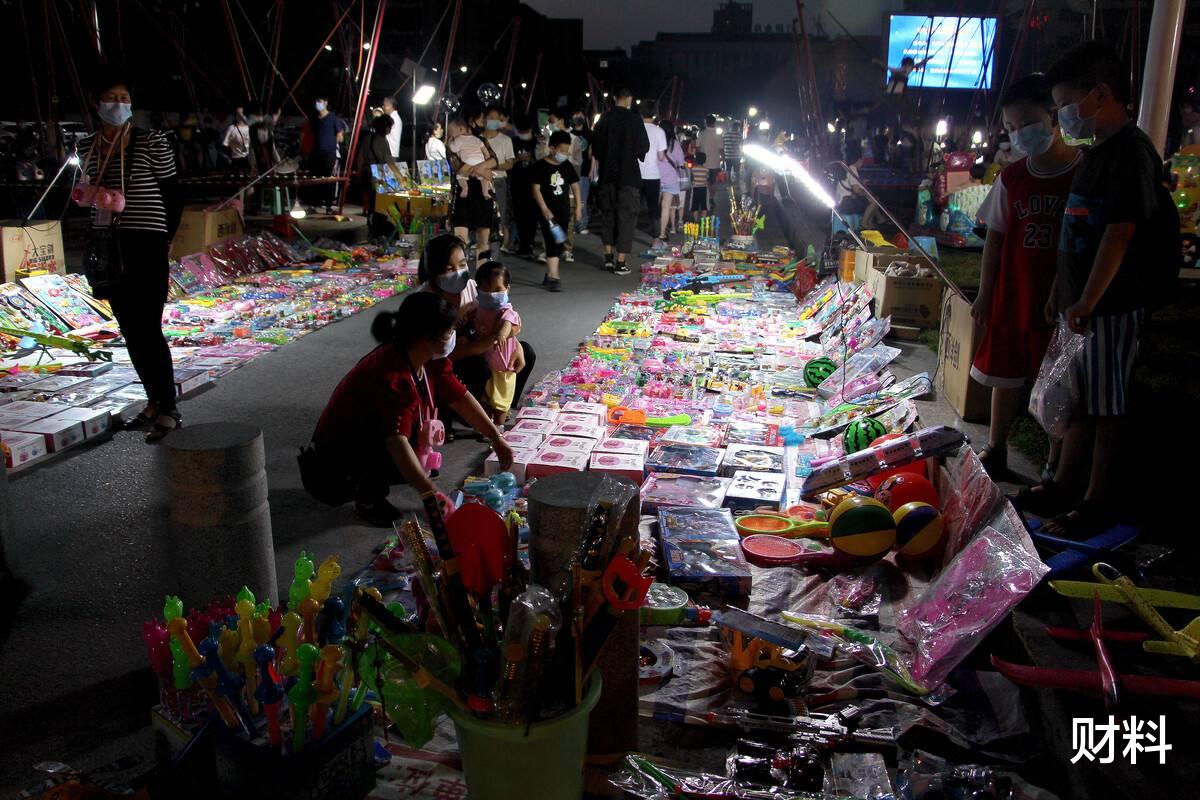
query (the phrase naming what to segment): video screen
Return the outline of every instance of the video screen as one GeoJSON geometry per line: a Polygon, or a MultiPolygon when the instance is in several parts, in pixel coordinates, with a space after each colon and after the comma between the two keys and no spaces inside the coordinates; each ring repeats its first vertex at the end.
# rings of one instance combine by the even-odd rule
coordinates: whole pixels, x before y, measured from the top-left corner
{"type": "Polygon", "coordinates": [[[912,57],[918,66],[908,77],[908,88],[991,89],[994,58],[992,48],[996,31],[995,18],[891,15],[888,42],[888,67],[898,68],[905,56],[912,57]]]}

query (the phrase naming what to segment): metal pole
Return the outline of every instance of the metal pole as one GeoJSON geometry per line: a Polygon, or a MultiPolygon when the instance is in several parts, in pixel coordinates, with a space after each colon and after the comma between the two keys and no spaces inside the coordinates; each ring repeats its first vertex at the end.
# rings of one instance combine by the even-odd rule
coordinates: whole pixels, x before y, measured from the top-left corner
{"type": "Polygon", "coordinates": [[[938,262],[908,231],[862,181],[860,177],[853,173],[846,163],[839,161],[834,161],[829,164],[842,167],[849,177],[853,177],[869,199],[873,201],[889,220],[895,225],[908,241],[913,246],[926,258],[932,267],[949,287],[966,302],[971,302],[965,294],[943,271],[938,262]]]}
{"type": "Polygon", "coordinates": [[[349,188],[349,181],[353,170],[354,160],[361,135],[368,96],[369,87],[378,53],[382,47],[381,40],[384,17],[388,0],[379,0],[371,41],[371,47],[367,60],[366,71],[362,81],[359,98],[353,122],[352,138],[347,153],[344,174],[341,181],[343,185],[342,191],[339,196],[338,212],[340,216],[344,208],[345,196],[349,188]]]}
{"type": "Polygon", "coordinates": [[[438,99],[439,103],[446,89],[454,47],[454,42],[457,34],[462,8],[462,0],[456,0],[450,29],[444,56],[438,91],[438,99]]]}
{"type": "Polygon", "coordinates": [[[1161,155],[1164,150],[1169,119],[1174,80],[1178,59],[1185,8],[1185,0],[1158,0],[1154,4],[1146,52],[1146,63],[1138,116],[1138,124],[1154,143],[1161,155]]]}
{"type": "Polygon", "coordinates": [[[502,105],[507,106],[511,88],[511,77],[517,49],[521,23],[521,17],[516,17],[505,71],[504,75],[502,105]]]}

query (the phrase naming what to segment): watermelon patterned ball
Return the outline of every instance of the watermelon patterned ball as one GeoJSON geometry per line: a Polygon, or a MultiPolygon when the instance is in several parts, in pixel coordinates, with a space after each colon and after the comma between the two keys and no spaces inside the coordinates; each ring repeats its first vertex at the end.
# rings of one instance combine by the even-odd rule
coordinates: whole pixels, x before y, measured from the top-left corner
{"type": "Polygon", "coordinates": [[[852,421],[843,434],[844,450],[846,454],[855,453],[867,448],[877,439],[887,433],[886,427],[877,419],[869,417],[852,421]]]}
{"type": "Polygon", "coordinates": [[[804,376],[807,386],[811,388],[816,388],[825,380],[831,376],[837,369],[837,364],[830,358],[822,356],[811,360],[804,366],[804,376]]]}

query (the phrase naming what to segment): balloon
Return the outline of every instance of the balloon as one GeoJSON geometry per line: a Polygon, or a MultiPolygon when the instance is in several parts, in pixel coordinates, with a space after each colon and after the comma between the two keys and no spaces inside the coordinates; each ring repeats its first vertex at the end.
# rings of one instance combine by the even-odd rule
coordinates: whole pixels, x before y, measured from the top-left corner
{"type": "Polygon", "coordinates": [[[499,103],[502,97],[502,92],[496,84],[488,82],[479,86],[477,90],[477,98],[485,107],[495,105],[499,103]]]}
{"type": "Polygon", "coordinates": [[[440,98],[439,103],[440,108],[445,112],[451,114],[457,113],[461,106],[461,103],[457,95],[447,93],[440,98]]]}

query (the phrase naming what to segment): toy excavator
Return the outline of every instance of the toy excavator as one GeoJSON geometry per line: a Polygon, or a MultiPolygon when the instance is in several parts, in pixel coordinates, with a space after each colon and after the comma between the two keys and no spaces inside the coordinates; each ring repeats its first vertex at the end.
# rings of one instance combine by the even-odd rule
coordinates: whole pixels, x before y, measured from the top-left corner
{"type": "Polygon", "coordinates": [[[811,651],[805,643],[808,633],[732,607],[724,610],[717,617],[723,641],[729,649],[729,662],[738,688],[751,695],[761,704],[781,703],[800,694],[807,685],[813,664],[811,651]]]}
{"type": "Polygon", "coordinates": [[[1035,667],[1013,664],[992,656],[991,661],[998,671],[1016,683],[1029,686],[1064,689],[1103,696],[1108,708],[1118,705],[1122,693],[1159,696],[1200,698],[1200,681],[1117,673],[1112,663],[1106,643],[1141,643],[1146,653],[1183,656],[1200,664],[1200,616],[1181,630],[1174,630],[1156,610],[1155,606],[1200,610],[1200,597],[1174,592],[1139,588],[1127,577],[1106,562],[1093,565],[1093,573],[1100,582],[1052,581],[1051,587],[1065,596],[1093,598],[1093,621],[1088,630],[1048,627],[1046,633],[1059,640],[1091,640],[1098,665],[1097,671],[1035,667]],[[1105,600],[1123,602],[1163,639],[1155,640],[1149,632],[1105,631],[1102,622],[1102,604],[1105,600]]]}

